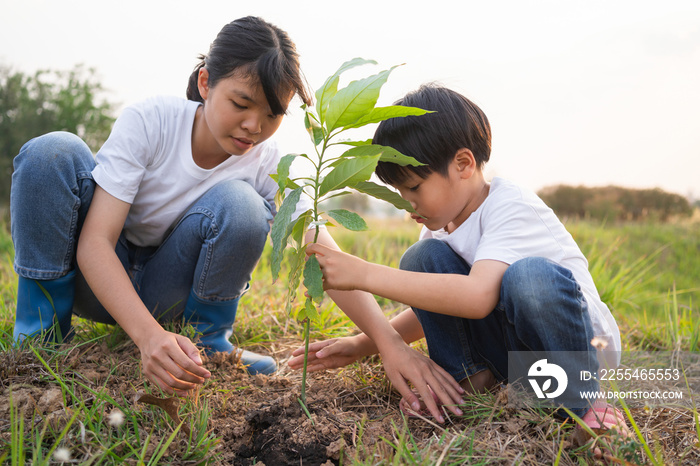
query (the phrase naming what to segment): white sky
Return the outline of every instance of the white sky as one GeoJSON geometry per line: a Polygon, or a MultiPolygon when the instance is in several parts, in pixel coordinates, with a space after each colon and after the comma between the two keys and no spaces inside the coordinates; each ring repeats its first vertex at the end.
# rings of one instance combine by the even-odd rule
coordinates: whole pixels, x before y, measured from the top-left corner
{"type": "MultiPolygon", "coordinates": [[[[227,0],[152,0],[109,2],[96,0],[0,0],[0,63],[28,73],[40,68],[68,69],[78,62],[97,69],[110,101],[125,105],[155,94],[184,95],[187,80],[199,53],[204,53],[224,23],[249,14],[260,16],[286,30],[297,44],[305,74],[314,90],[344,61],[357,56],[378,60],[380,67],[363,70],[367,74],[401,63],[383,90],[380,104],[387,105],[424,82],[436,80],[465,94],[485,110],[493,129],[493,152],[486,174],[506,177],[534,189],[553,184],[618,185],[643,188],[656,187],[700,198],[700,4],[697,0],[604,0],[402,1],[266,0],[244,2],[227,0]]],[[[311,150],[296,102],[276,137],[286,152],[301,152],[311,150]]]]}

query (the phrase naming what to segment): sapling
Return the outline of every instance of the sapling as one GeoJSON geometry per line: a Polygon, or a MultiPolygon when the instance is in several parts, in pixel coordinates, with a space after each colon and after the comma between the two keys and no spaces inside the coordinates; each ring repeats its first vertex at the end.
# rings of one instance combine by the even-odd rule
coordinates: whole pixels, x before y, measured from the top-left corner
{"type": "Polygon", "coordinates": [[[380,90],[396,66],[365,78],[350,82],[346,87],[338,89],[341,74],[357,66],[377,62],[356,58],[345,63],[315,92],[315,107],[302,106],[305,112],[304,122],[315,149],[315,154],[290,154],[283,157],[278,164],[277,174],[273,176],[279,187],[278,194],[283,201],[272,226],[271,235],[273,246],[271,265],[273,280],[277,280],[287,245],[291,246],[286,307],[289,315],[302,278],[306,290],[306,302],[296,318],[303,323],[305,349],[300,403],[306,410],[306,377],[307,371],[310,321],[318,317],[316,306],[323,297],[322,272],[315,256],[306,258],[304,240],[307,229],[315,228],[314,242],[318,239],[319,229],[332,221],[350,230],[359,231],[367,229],[367,224],[359,214],[343,209],[321,211],[321,201],[348,194],[351,189],[391,203],[397,208],[412,211],[412,207],[395,192],[382,185],[369,181],[379,161],[415,166],[422,165],[415,160],[389,147],[371,144],[371,140],[361,141],[339,140],[338,136],[347,131],[392,118],[423,115],[428,112],[422,109],[402,106],[376,107],[380,90]],[[308,160],[314,169],[309,176],[290,177],[290,166],[299,157],[308,160]],[[291,220],[301,196],[308,196],[313,206],[293,220],[291,220]],[[347,146],[347,150],[339,155],[332,155],[328,150],[334,146],[347,146]]]}

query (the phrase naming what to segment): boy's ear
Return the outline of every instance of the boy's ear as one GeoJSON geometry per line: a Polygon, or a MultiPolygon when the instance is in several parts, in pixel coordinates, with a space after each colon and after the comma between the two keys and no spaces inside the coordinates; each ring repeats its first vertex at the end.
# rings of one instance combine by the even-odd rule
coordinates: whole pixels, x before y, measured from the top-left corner
{"type": "Polygon", "coordinates": [[[456,153],[453,161],[459,174],[461,178],[470,178],[476,170],[477,166],[475,158],[471,150],[464,148],[460,148],[456,153]]]}
{"type": "Polygon", "coordinates": [[[208,97],[209,88],[208,83],[208,71],[205,67],[201,67],[199,71],[197,83],[199,92],[203,99],[206,100],[208,97]]]}

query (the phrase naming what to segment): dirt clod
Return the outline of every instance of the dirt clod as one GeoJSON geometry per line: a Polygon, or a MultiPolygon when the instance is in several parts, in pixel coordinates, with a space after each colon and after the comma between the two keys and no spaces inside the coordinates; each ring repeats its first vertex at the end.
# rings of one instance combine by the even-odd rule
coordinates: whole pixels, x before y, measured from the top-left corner
{"type": "Polygon", "coordinates": [[[49,388],[42,394],[38,402],[37,406],[41,413],[53,412],[63,407],[63,398],[62,391],[58,388],[49,388]]]}

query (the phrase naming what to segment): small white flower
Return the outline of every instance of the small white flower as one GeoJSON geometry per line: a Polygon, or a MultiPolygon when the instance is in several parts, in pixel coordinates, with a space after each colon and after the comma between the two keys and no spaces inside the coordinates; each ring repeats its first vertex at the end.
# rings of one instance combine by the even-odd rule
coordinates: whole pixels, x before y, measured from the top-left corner
{"type": "Polygon", "coordinates": [[[124,422],[125,417],[122,411],[116,408],[108,415],[108,424],[113,427],[117,427],[121,426],[124,422]]]}
{"type": "Polygon", "coordinates": [[[608,342],[605,340],[598,337],[594,337],[591,341],[591,345],[597,349],[599,350],[603,350],[608,347],[608,342]]]}
{"type": "Polygon", "coordinates": [[[65,448],[61,447],[63,448],[58,448],[54,453],[54,460],[58,462],[67,462],[71,460],[71,453],[69,449],[65,448]]]}

